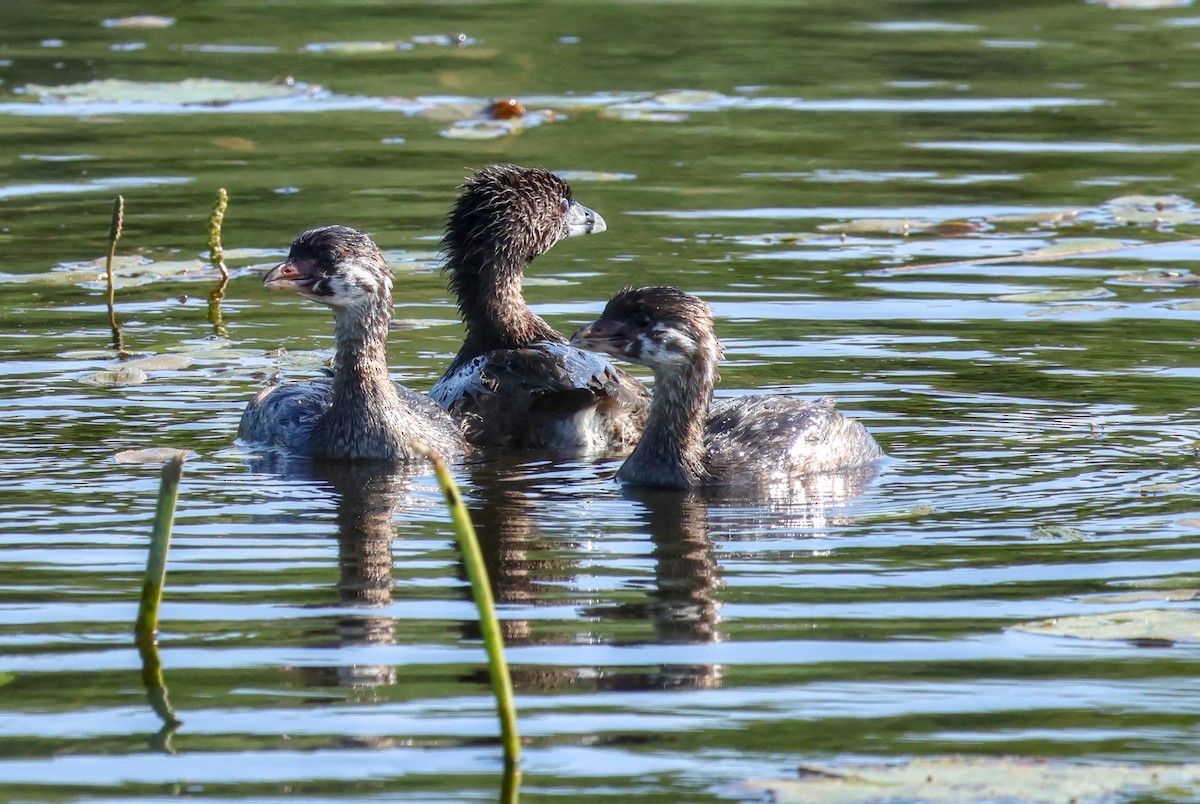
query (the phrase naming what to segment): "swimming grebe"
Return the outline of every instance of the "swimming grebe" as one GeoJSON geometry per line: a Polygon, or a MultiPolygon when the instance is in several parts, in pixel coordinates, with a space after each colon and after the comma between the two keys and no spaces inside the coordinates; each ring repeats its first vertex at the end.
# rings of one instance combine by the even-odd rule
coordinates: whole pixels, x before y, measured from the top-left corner
{"type": "Polygon", "coordinates": [[[546,170],[496,164],[480,171],[467,181],[449,217],[442,244],[448,259],[445,268],[467,330],[465,341],[451,365],[429,395],[459,419],[470,442],[490,446],[600,452],[633,444],[640,433],[650,397],[644,386],[600,356],[577,350],[526,305],[520,282],[526,265],[563,238],[605,231],[605,223],[599,215],[575,201],[567,183],[546,170]]]}
{"type": "Polygon", "coordinates": [[[778,396],[739,397],[712,404],[712,393],[718,377],[717,364],[723,352],[715,335],[712,312],[700,299],[671,287],[624,288],[609,301],[600,319],[574,333],[571,344],[650,367],[656,377],[649,418],[640,442],[618,472],[618,478],[628,484],[672,488],[749,484],[773,478],[785,478],[864,465],[883,457],[882,450],[860,422],[842,416],[827,397],[812,403],[778,396]]]}
{"type": "Polygon", "coordinates": [[[414,449],[415,442],[424,443],[448,459],[461,453],[465,447],[459,427],[444,410],[428,398],[392,382],[388,373],[386,342],[392,310],[392,274],[374,242],[365,233],[343,226],[326,226],[305,231],[292,243],[288,258],[265,274],[264,287],[290,290],[332,308],[335,322],[336,364],[332,378],[269,386],[258,393],[244,410],[238,436],[247,441],[276,445],[298,455],[321,459],[408,462],[424,460],[414,449]]]}

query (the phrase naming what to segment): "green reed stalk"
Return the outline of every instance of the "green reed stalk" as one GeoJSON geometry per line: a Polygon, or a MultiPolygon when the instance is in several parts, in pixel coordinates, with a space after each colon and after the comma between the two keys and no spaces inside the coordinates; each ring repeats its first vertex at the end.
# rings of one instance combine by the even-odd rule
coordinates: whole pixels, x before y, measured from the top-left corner
{"type": "Polygon", "coordinates": [[[224,337],[228,334],[223,320],[221,306],[225,290],[230,278],[229,271],[224,261],[224,254],[222,240],[222,228],[229,201],[228,194],[224,187],[217,190],[217,197],[208,220],[208,245],[211,266],[221,274],[218,283],[210,293],[208,299],[208,318],[218,336],[224,337]]]}
{"type": "MultiPolygon", "coordinates": [[[[420,449],[429,458],[450,510],[455,532],[479,614],[481,628],[489,661],[489,669],[500,722],[506,766],[514,770],[520,759],[520,739],[517,731],[516,716],[511,677],[503,652],[503,638],[495,612],[494,603],[480,546],[469,513],[445,464],[437,454],[426,446],[420,449]]],[[[517,774],[507,774],[506,781],[515,790],[517,774]]]]}
{"type": "Polygon", "coordinates": [[[229,278],[229,271],[224,262],[224,255],[222,241],[222,227],[229,200],[226,188],[219,188],[217,192],[217,198],[208,220],[209,239],[208,244],[211,264],[220,274],[223,281],[227,282],[229,278]]]}
{"type": "Polygon", "coordinates": [[[109,249],[106,261],[107,293],[107,305],[109,321],[113,334],[114,345],[118,352],[118,356],[125,357],[125,352],[122,333],[117,322],[115,311],[115,280],[113,264],[115,257],[117,244],[121,237],[123,231],[124,209],[124,196],[118,195],[114,201],[111,218],[109,237],[109,249]]]}
{"type": "Polygon", "coordinates": [[[183,455],[176,455],[164,463],[151,537],[151,542],[134,631],[136,644],[142,659],[142,677],[153,708],[169,727],[180,724],[169,703],[157,646],[158,618],[165,580],[167,556],[184,459],[183,455]]]}

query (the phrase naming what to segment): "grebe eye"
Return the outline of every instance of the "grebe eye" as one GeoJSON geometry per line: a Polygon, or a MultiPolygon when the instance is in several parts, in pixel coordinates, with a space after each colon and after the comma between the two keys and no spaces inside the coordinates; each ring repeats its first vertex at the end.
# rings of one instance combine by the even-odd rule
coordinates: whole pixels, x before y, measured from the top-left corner
{"type": "Polygon", "coordinates": [[[648,312],[642,311],[635,317],[635,326],[642,329],[649,328],[652,323],[652,318],[648,312]]]}
{"type": "Polygon", "coordinates": [[[326,257],[328,262],[332,264],[338,262],[338,255],[336,251],[331,249],[327,252],[326,257]]]}
{"type": "Polygon", "coordinates": [[[558,210],[560,214],[566,214],[569,209],[571,204],[570,200],[564,197],[559,199],[558,206],[558,210]]]}

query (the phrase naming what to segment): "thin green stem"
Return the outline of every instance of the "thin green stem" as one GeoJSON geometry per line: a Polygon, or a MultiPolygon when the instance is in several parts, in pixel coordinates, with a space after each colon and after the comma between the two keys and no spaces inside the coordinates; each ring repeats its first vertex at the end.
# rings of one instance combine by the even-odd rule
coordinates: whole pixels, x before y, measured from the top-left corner
{"type": "Polygon", "coordinates": [[[118,356],[123,358],[126,354],[123,342],[123,336],[116,318],[115,309],[115,280],[113,264],[115,257],[117,244],[121,237],[123,231],[124,211],[124,196],[118,195],[114,201],[110,225],[109,242],[109,249],[106,260],[107,294],[107,307],[110,326],[113,334],[114,345],[118,352],[118,356]]]}
{"type": "Polygon", "coordinates": [[[503,638],[497,617],[481,549],[468,511],[446,465],[436,453],[427,447],[422,449],[433,465],[436,477],[448,504],[456,536],[478,610],[481,628],[489,661],[489,669],[500,721],[506,766],[513,775],[512,786],[515,791],[517,773],[515,769],[520,759],[520,739],[517,731],[516,716],[511,677],[503,652],[503,638]]]}
{"type": "Polygon", "coordinates": [[[223,319],[221,307],[226,287],[230,278],[229,271],[224,261],[224,254],[222,240],[222,228],[229,201],[228,194],[224,187],[217,190],[217,197],[208,221],[209,238],[208,243],[210,262],[213,268],[219,272],[220,276],[218,283],[208,296],[208,318],[218,336],[224,337],[228,334],[223,319]]]}
{"type": "Polygon", "coordinates": [[[152,707],[169,729],[180,724],[170,705],[157,646],[158,620],[166,573],[166,562],[184,458],[181,453],[167,460],[163,467],[161,480],[137,619],[134,630],[135,642],[142,659],[142,677],[152,707]]]}
{"type": "Polygon", "coordinates": [[[209,236],[208,245],[211,265],[221,274],[223,281],[228,281],[229,277],[228,269],[224,262],[224,255],[222,241],[222,230],[224,218],[228,207],[229,196],[225,188],[218,188],[217,197],[208,221],[209,236]]]}

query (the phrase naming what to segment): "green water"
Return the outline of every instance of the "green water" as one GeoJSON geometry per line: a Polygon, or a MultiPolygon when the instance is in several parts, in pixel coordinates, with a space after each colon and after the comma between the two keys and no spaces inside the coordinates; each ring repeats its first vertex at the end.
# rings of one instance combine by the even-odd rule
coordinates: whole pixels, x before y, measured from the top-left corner
{"type": "MultiPolygon", "coordinates": [[[[526,292],[536,311],[565,333],[590,320],[623,284],[676,283],[712,304],[726,349],[721,394],[767,389],[807,398],[830,394],[874,432],[891,457],[878,476],[806,486],[810,499],[692,498],[621,491],[613,462],[515,460],[457,471],[481,533],[507,639],[525,748],[523,800],[705,801],[761,797],[744,782],[919,758],[1004,756],[1106,766],[1193,763],[1200,745],[1196,634],[1096,641],[1013,630],[1047,618],[1146,609],[1193,612],[1189,600],[1099,598],[1149,586],[1190,589],[1200,573],[1195,342],[1200,286],[1184,281],[1200,254],[1200,146],[1193,113],[1200,94],[1200,12],[1188,6],[1135,11],[1091,3],[848,2],[240,3],[0,3],[0,586],[0,798],[94,798],[495,800],[501,787],[498,730],[468,589],[434,479],[324,472],[257,462],[232,444],[242,406],[274,371],[304,378],[333,348],[328,312],[260,287],[261,273],[303,228],[335,221],[369,230],[397,265],[397,318],[389,357],[397,379],[427,390],[456,351],[463,333],[437,267],[437,239],[457,185],[470,170],[498,160],[547,167],[571,177],[576,197],[606,217],[606,234],[564,242],[531,266],[526,292]],[[150,446],[189,448],[162,615],[161,661],[181,728],[167,735],[146,700],[130,635],[158,480],[157,467],[115,463],[115,452],[150,446]],[[113,195],[126,197],[127,222],[118,253],[147,260],[116,299],[127,348],[145,354],[185,354],[191,363],[123,389],[80,382],[114,363],[102,286],[65,273],[104,255],[113,195]],[[232,196],[224,236],[234,273],[216,325],[204,301],[216,280],[199,266],[179,276],[173,263],[205,257],[205,219],[220,186],[232,196]],[[464,118],[500,96],[555,117],[495,139],[463,139],[464,118]],[[106,80],[173,82],[154,104],[101,95],[76,103],[32,90],[106,80]],[[897,267],[1024,254],[1089,237],[1156,248],[890,272],[897,267]],[[294,92],[276,99],[180,104],[185,79],[222,79],[272,95],[290,75],[294,92]],[[151,12],[176,18],[166,29],[107,27],[103,21],[151,12]]],[[[1156,800],[1195,800],[1195,789],[1155,790],[1156,800]]],[[[1020,800],[1063,800],[1032,786],[1020,800]]]]}

